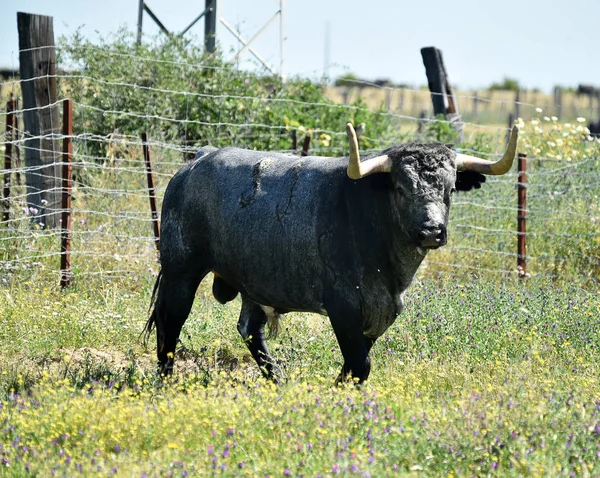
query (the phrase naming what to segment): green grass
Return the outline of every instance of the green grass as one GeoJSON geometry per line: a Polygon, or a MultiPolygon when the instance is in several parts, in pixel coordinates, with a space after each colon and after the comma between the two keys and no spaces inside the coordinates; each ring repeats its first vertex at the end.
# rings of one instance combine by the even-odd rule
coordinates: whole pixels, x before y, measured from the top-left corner
{"type": "Polygon", "coordinates": [[[0,291],[1,322],[0,337],[0,458],[5,476],[49,475],[53,469],[60,475],[116,471],[119,476],[164,475],[185,476],[184,472],[237,474],[242,476],[300,474],[390,474],[466,475],[599,474],[600,390],[597,379],[600,354],[600,295],[577,288],[558,288],[546,283],[489,282],[467,283],[428,281],[416,283],[409,294],[407,310],[372,350],[373,371],[366,387],[333,387],[342,359],[327,319],[306,314],[291,314],[283,318],[282,334],[269,345],[284,369],[285,383],[276,386],[263,381],[235,329],[239,304],[221,306],[210,297],[206,282],[200,288],[193,311],[184,328],[174,379],[162,384],[155,374],[152,345],[146,350],[139,335],[145,319],[153,277],[141,276],[136,291],[128,291],[124,282],[94,282],[63,292],[31,282],[0,291]]]}

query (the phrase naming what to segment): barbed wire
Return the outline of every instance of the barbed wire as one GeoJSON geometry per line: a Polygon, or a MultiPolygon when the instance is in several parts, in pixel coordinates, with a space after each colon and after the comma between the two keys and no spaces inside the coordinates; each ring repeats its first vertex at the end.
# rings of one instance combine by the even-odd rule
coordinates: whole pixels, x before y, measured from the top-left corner
{"type": "MultiPolygon", "coordinates": [[[[0,224],[0,278],[7,279],[9,274],[41,272],[59,277],[58,259],[61,255],[59,244],[62,233],[60,218],[56,230],[39,225],[62,214],[63,210],[58,201],[38,210],[30,204],[31,186],[26,179],[55,180],[55,172],[65,165],[59,144],[68,138],[74,145],[73,163],[72,251],[76,277],[137,278],[139,274],[156,274],[157,256],[152,228],[153,218],[149,207],[143,146],[151,148],[155,197],[161,202],[170,178],[185,162],[182,155],[195,153],[201,144],[189,134],[188,125],[212,127],[211,143],[218,145],[251,139],[278,140],[278,146],[272,150],[290,154],[299,153],[291,147],[291,133],[313,135],[309,152],[340,156],[348,155],[344,132],[323,128],[308,129],[282,120],[280,124],[254,122],[250,116],[244,121],[231,121],[220,112],[205,119],[190,118],[189,101],[219,101],[230,100],[270,105],[278,103],[309,111],[325,109],[371,113],[389,120],[418,125],[452,123],[443,119],[418,117],[393,110],[377,110],[364,106],[298,100],[293,98],[207,93],[141,85],[126,79],[95,78],[84,70],[54,74],[56,79],[66,83],[79,81],[116,89],[103,108],[73,100],[76,133],[68,136],[59,131],[59,124],[51,131],[33,136],[18,126],[13,138],[3,135],[0,139],[0,152],[9,144],[21,154],[33,150],[55,158],[53,165],[31,165],[22,160],[1,172],[4,177],[21,176],[21,184],[12,181],[9,201],[0,200],[0,210],[4,209],[9,217],[0,224]],[[119,108],[117,89],[129,92],[142,91],[166,97],[182,97],[186,100],[185,116],[173,117],[153,105],[146,110],[131,111],[119,108]],[[134,118],[151,125],[157,133],[145,143],[135,134],[119,132],[117,118],[134,118]],[[101,116],[113,124],[112,130],[97,132],[89,120],[101,116]],[[172,125],[180,125],[185,128],[175,133],[161,133],[172,125]],[[328,135],[338,143],[318,142],[320,134],[328,135]],[[221,127],[236,130],[235,136],[221,127]]],[[[517,276],[516,215],[526,212],[529,222],[529,253],[524,256],[538,274],[577,276],[586,268],[600,271],[600,248],[591,249],[592,245],[600,241],[600,167],[596,155],[569,162],[547,157],[528,158],[528,206],[522,210],[516,204],[517,173],[513,172],[501,177],[490,177],[482,190],[458,195],[454,198],[449,227],[452,234],[448,245],[425,259],[424,273],[449,272],[517,276]]],[[[508,126],[464,122],[466,126],[496,137],[493,147],[502,148],[508,126]]],[[[377,153],[394,142],[393,138],[381,138],[362,134],[361,140],[370,144],[362,154],[377,153]]],[[[18,108],[13,114],[20,117],[29,112],[56,107],[65,100],[61,98],[46,107],[18,108]]],[[[139,60],[173,63],[186,68],[207,68],[199,64],[187,64],[114,53],[139,60]]],[[[453,96],[503,106],[508,102],[469,95],[453,96]]],[[[499,152],[464,149],[460,151],[491,158],[498,157],[499,152]]],[[[418,89],[376,86],[384,90],[424,93],[418,89]]],[[[58,196],[64,191],[60,182],[45,190],[58,196]]],[[[517,102],[520,106],[537,107],[533,103],[517,102]]],[[[8,113],[0,110],[0,120],[6,119],[8,113]]]]}

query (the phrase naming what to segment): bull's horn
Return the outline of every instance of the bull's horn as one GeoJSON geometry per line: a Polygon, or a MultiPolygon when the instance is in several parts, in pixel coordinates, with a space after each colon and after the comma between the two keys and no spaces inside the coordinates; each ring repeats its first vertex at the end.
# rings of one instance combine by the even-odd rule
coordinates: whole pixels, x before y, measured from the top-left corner
{"type": "Polygon", "coordinates": [[[386,155],[370,158],[363,162],[360,161],[360,157],[357,138],[353,125],[351,123],[347,123],[346,130],[349,142],[350,153],[349,162],[347,169],[347,174],[349,178],[355,180],[360,179],[375,173],[390,172],[392,164],[391,159],[386,155]]]}
{"type": "Polygon", "coordinates": [[[519,128],[515,125],[512,129],[507,150],[502,158],[496,162],[489,161],[468,155],[457,153],[456,158],[456,166],[458,171],[465,171],[469,170],[488,175],[501,175],[506,173],[511,169],[517,150],[519,128]]]}

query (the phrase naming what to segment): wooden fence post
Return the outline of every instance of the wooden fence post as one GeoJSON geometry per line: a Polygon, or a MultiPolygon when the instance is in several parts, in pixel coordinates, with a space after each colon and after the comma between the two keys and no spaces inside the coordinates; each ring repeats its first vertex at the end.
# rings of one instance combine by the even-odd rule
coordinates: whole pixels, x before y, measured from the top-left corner
{"type": "Polygon", "coordinates": [[[8,221],[10,216],[10,197],[12,166],[13,141],[15,140],[15,135],[17,127],[16,122],[16,100],[13,99],[7,102],[7,106],[5,146],[5,153],[3,195],[3,201],[4,209],[2,219],[4,221],[8,221]]]}
{"type": "Polygon", "coordinates": [[[555,113],[559,121],[561,121],[562,117],[562,105],[563,101],[562,88],[559,86],[555,86],[554,91],[554,95],[555,113]]]}
{"type": "Polygon", "coordinates": [[[71,236],[71,206],[72,184],[72,154],[73,150],[72,139],[73,132],[72,125],[72,100],[68,99],[63,102],[63,130],[62,183],[61,240],[61,277],[60,284],[61,288],[67,287],[71,282],[72,277],[70,264],[71,236]]]}
{"type": "Polygon", "coordinates": [[[477,89],[474,93],[473,97],[473,101],[472,120],[470,121],[476,122],[478,118],[478,107],[479,99],[478,92],[477,89]]]}
{"type": "Polygon", "coordinates": [[[452,123],[459,136],[459,142],[463,142],[463,125],[454,96],[443,61],[442,52],[438,49],[434,47],[426,47],[421,49],[421,53],[426,72],[434,110],[434,116],[442,114],[446,119],[452,123]]]}
{"type": "Polygon", "coordinates": [[[60,160],[60,144],[56,137],[60,132],[60,115],[57,98],[56,61],[52,17],[18,12],[18,19],[20,76],[23,99],[23,116],[26,135],[26,167],[27,201],[29,208],[39,211],[33,216],[41,216],[34,219],[37,224],[52,228],[58,226],[59,210],[61,202],[60,187],[61,181],[59,164],[60,160]]]}
{"type": "Polygon", "coordinates": [[[297,150],[297,131],[298,130],[294,129],[291,131],[292,143],[292,150],[295,151],[297,150]]]}
{"type": "Polygon", "coordinates": [[[143,147],[144,159],[147,179],[148,187],[149,199],[155,239],[155,244],[158,251],[160,251],[160,226],[158,216],[154,181],[151,164],[150,153],[148,143],[148,137],[146,132],[142,132],[141,136],[143,147]]]}
{"type": "Polygon", "coordinates": [[[518,205],[517,230],[518,234],[517,251],[517,271],[519,278],[523,278],[528,277],[527,273],[526,254],[526,228],[527,206],[527,155],[524,153],[518,153],[518,205]]]}
{"type": "Polygon", "coordinates": [[[308,153],[310,145],[311,137],[310,135],[306,135],[304,139],[302,149],[301,156],[308,156],[308,153]]]}

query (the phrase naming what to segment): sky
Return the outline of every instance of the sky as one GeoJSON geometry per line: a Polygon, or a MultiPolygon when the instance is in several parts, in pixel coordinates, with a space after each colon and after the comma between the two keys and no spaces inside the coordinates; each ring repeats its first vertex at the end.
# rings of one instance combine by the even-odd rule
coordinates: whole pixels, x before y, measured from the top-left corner
{"type": "MultiPolygon", "coordinates": [[[[600,0],[571,0],[565,3],[546,0],[505,0],[501,2],[484,0],[407,0],[284,0],[284,75],[320,78],[326,70],[331,79],[349,71],[366,80],[388,78],[395,82],[419,86],[427,83],[420,50],[424,46],[435,46],[442,50],[446,67],[451,83],[460,89],[484,88],[506,76],[517,79],[524,87],[550,91],[556,85],[600,84],[600,63],[597,48],[600,0]],[[329,24],[329,48],[326,54],[326,32],[329,24]]],[[[135,32],[137,26],[138,0],[0,0],[2,13],[0,20],[0,67],[18,67],[18,38],[16,20],[17,11],[54,16],[54,36],[71,35],[80,26],[85,36],[94,39],[99,34],[106,37],[123,25],[135,32]]],[[[235,28],[246,39],[252,37],[280,8],[277,0],[219,0],[217,15],[235,28]]],[[[145,0],[170,31],[181,32],[204,8],[205,0],[145,0]]],[[[276,20],[252,47],[278,71],[280,63],[280,30],[276,20]]],[[[216,39],[230,59],[240,44],[219,21],[216,39]]],[[[159,31],[149,16],[144,14],[144,34],[153,35],[159,31]]],[[[240,68],[252,68],[252,56],[245,52],[240,63],[240,68]]],[[[204,24],[203,19],[190,30],[191,34],[202,37],[204,24]]]]}

